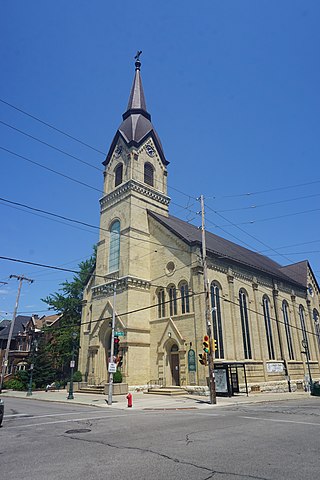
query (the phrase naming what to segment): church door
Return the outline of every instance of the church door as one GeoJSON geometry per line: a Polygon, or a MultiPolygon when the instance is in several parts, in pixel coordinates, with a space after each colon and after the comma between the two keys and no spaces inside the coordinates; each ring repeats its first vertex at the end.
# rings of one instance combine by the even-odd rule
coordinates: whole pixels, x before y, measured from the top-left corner
{"type": "Polygon", "coordinates": [[[170,356],[170,363],[172,378],[172,382],[173,386],[178,386],[180,385],[179,364],[179,356],[178,347],[177,345],[173,345],[171,349],[170,356]]]}

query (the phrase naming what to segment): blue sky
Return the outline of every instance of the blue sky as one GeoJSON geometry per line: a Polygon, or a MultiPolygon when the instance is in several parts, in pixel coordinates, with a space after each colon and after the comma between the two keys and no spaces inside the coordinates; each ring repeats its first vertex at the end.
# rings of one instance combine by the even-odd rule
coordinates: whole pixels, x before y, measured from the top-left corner
{"type": "MultiPolygon", "coordinates": [[[[320,192],[319,144],[320,80],[320,5],[318,1],[270,0],[238,0],[160,1],[145,0],[113,2],[72,0],[62,1],[35,0],[29,1],[2,2],[0,22],[0,48],[2,73],[0,79],[0,114],[0,126],[1,198],[39,208],[98,226],[103,154],[87,147],[28,117],[3,102],[7,102],[75,137],[102,152],[107,152],[127,104],[134,73],[134,55],[138,48],[142,50],[142,76],[147,105],[169,161],[169,194],[172,199],[171,214],[200,225],[196,197],[205,194],[207,229],[257,251],[262,251],[281,264],[293,263],[308,258],[319,279],[320,272],[320,192]],[[8,152],[4,148],[94,187],[89,188],[52,173],[8,152]],[[7,125],[35,137],[90,164],[86,165],[22,134],[7,125]]],[[[18,209],[0,200],[1,223],[0,256],[75,269],[79,262],[89,256],[98,237],[97,230],[59,222],[18,209]]],[[[9,274],[23,274],[35,280],[33,284],[23,284],[19,313],[45,313],[47,307],[40,299],[58,290],[59,284],[71,275],[0,259],[0,281],[9,281],[8,285],[0,286],[0,318],[9,318],[14,306],[18,281],[8,280],[9,274]]]]}

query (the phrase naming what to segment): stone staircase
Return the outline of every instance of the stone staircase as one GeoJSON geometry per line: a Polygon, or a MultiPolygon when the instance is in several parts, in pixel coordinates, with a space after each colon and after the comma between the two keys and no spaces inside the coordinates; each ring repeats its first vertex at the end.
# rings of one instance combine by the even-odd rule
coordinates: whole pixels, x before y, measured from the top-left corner
{"type": "Polygon", "coordinates": [[[149,386],[148,391],[143,392],[146,394],[167,395],[167,396],[186,395],[187,391],[182,388],[178,386],[169,386],[167,387],[150,387],[149,386]]]}

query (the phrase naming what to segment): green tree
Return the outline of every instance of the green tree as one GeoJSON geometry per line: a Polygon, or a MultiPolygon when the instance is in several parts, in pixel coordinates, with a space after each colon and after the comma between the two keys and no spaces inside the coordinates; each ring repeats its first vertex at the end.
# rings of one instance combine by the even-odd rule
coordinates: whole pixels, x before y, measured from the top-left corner
{"type": "Polygon", "coordinates": [[[82,303],[83,291],[95,267],[96,255],[96,248],[94,248],[94,253],[88,260],[84,261],[79,264],[79,272],[73,276],[72,281],[66,281],[61,284],[61,289],[57,292],[42,299],[53,310],[62,315],[56,327],[52,326],[44,328],[46,343],[44,350],[51,363],[52,368],[56,371],[56,379],[62,381],[66,379],[69,374],[69,365],[71,358],[73,348],[77,353],[79,346],[79,339],[82,303]],[[77,332],[77,338],[75,342],[72,338],[72,332],[77,332]]]}

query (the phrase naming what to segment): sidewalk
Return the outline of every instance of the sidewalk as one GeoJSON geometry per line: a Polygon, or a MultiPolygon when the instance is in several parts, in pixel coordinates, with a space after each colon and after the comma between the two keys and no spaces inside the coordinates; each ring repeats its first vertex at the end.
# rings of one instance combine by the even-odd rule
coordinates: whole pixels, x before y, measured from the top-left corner
{"type": "MultiPolygon", "coordinates": [[[[174,409],[191,409],[218,408],[223,406],[269,402],[273,401],[296,400],[305,400],[310,398],[310,394],[305,392],[283,393],[263,393],[251,394],[247,397],[244,393],[233,397],[217,397],[217,405],[210,405],[209,398],[204,396],[188,395],[171,396],[151,394],[140,393],[133,393],[133,406],[131,410],[174,409]]],[[[53,391],[34,391],[31,396],[26,396],[26,392],[10,391],[4,390],[0,395],[4,400],[8,397],[23,398],[27,400],[38,400],[83,405],[124,410],[128,410],[126,395],[121,395],[113,396],[112,406],[107,404],[108,395],[80,393],[75,392],[73,401],[67,399],[68,394],[67,390],[53,391]]]]}

